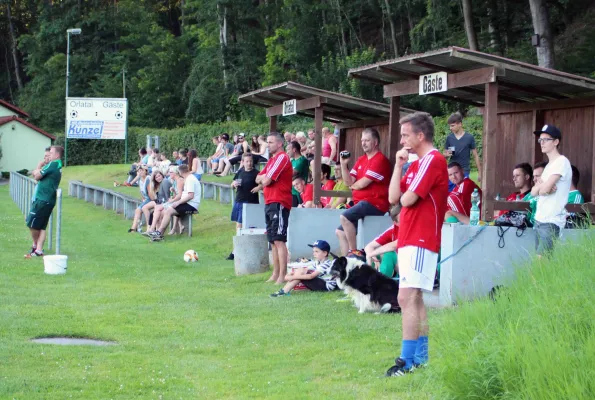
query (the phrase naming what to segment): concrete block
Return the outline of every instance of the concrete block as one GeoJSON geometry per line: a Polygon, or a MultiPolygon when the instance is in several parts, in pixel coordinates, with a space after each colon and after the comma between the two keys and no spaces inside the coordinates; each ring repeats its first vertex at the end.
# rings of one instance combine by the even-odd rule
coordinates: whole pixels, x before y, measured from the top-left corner
{"type": "Polygon", "coordinates": [[[115,201],[115,205],[114,210],[115,208],[116,213],[121,214],[125,213],[124,212],[125,201],[124,198],[119,195],[115,195],[114,197],[115,201]]]}
{"type": "Polygon", "coordinates": [[[102,206],[103,205],[104,197],[104,191],[96,190],[94,192],[94,204],[98,206],[102,206]]]}
{"type": "Polygon", "coordinates": [[[109,210],[115,209],[114,208],[114,197],[112,193],[107,191],[102,193],[104,198],[103,201],[103,205],[104,209],[109,210]]]}
{"type": "Polygon", "coordinates": [[[265,272],[269,270],[269,257],[268,244],[266,235],[247,235],[243,236],[233,236],[234,258],[235,272],[237,276],[265,272]]]}
{"type": "Polygon", "coordinates": [[[82,185],[78,185],[77,192],[77,198],[80,199],[84,199],[85,193],[85,189],[83,185],[81,184],[82,185]]]}
{"type": "Polygon", "coordinates": [[[335,232],[336,228],[339,226],[340,216],[344,210],[328,209],[316,209],[292,208],[290,215],[288,229],[288,248],[291,254],[291,259],[294,260],[298,257],[311,257],[312,253],[312,249],[306,245],[319,239],[326,240],[331,247],[331,251],[335,253],[339,253],[339,242],[335,232]]]}
{"type": "Polygon", "coordinates": [[[133,219],[134,217],[136,208],[140,205],[140,202],[136,200],[126,199],[125,200],[125,208],[124,217],[127,219],[133,219]]]}
{"type": "Polygon", "coordinates": [[[215,197],[215,186],[209,183],[205,182],[201,185],[203,185],[203,198],[206,199],[214,199],[215,197]]]}
{"type": "Polygon", "coordinates": [[[219,201],[222,203],[228,204],[232,202],[232,188],[230,187],[224,187],[220,186],[218,187],[219,191],[219,201]]]}
{"type": "Polygon", "coordinates": [[[366,217],[358,222],[358,232],[356,240],[358,250],[359,249],[363,249],[364,247],[387,229],[392,226],[393,223],[389,215],[382,216],[374,216],[366,217]]]}

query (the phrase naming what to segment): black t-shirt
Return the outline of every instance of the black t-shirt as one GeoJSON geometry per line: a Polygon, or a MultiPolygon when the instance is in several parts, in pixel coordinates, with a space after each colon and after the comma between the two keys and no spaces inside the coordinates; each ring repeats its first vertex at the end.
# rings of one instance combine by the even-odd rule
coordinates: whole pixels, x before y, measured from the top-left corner
{"type": "Polygon", "coordinates": [[[245,171],[242,167],[235,175],[233,179],[235,180],[240,179],[242,180],[241,185],[236,190],[236,202],[241,203],[259,204],[259,193],[251,193],[251,190],[257,186],[258,186],[255,181],[257,176],[260,171],[257,169],[253,169],[250,171],[245,171]]]}

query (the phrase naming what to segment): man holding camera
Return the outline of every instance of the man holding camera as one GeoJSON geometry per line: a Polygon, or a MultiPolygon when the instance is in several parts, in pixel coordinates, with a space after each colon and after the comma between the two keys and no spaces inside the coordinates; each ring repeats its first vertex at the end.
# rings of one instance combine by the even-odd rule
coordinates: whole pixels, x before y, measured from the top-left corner
{"type": "Polygon", "coordinates": [[[352,197],[354,205],[347,209],[340,217],[341,225],[337,228],[336,233],[339,240],[342,254],[347,255],[350,250],[356,249],[356,238],[358,221],[367,216],[382,216],[389,210],[388,191],[392,167],[388,159],[379,150],[380,139],[378,131],[373,128],[366,128],[362,133],[361,144],[365,154],[359,158],[351,170],[349,171],[350,153],[343,151],[340,155],[341,170],[345,184],[352,190],[352,197]]]}

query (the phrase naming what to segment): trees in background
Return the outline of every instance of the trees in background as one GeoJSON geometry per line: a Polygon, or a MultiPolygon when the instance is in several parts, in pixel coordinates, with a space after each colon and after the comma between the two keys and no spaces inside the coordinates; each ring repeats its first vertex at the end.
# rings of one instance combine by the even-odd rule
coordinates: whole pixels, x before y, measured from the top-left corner
{"type": "MultiPolygon", "coordinates": [[[[237,94],[289,79],[331,90],[382,100],[382,94],[378,87],[347,78],[347,69],[381,60],[453,45],[466,47],[585,75],[593,75],[595,29],[589,19],[595,16],[592,0],[491,0],[484,2],[461,0],[146,0],[0,0],[0,97],[16,103],[30,112],[34,121],[46,129],[57,131],[63,128],[64,110],[66,32],[67,28],[80,27],[83,35],[71,37],[71,69],[70,92],[72,96],[122,97],[122,72],[126,70],[126,93],[130,101],[130,120],[132,125],[165,128],[192,123],[256,117],[252,109],[237,103],[237,94]],[[531,35],[540,34],[542,47],[532,48],[531,35]]],[[[451,107],[434,99],[416,99],[407,105],[439,111],[451,107]]]]}

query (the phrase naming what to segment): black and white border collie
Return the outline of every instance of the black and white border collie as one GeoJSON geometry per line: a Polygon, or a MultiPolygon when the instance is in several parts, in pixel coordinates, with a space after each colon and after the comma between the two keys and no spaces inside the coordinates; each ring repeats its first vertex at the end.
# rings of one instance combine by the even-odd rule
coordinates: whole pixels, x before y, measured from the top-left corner
{"type": "Polygon", "coordinates": [[[334,262],[330,272],[331,276],[335,279],[339,288],[343,290],[345,294],[351,298],[358,309],[359,313],[372,312],[385,312],[396,313],[400,312],[400,307],[397,300],[399,287],[397,281],[387,277],[379,272],[374,268],[362,261],[354,258],[338,257],[334,262]]]}

